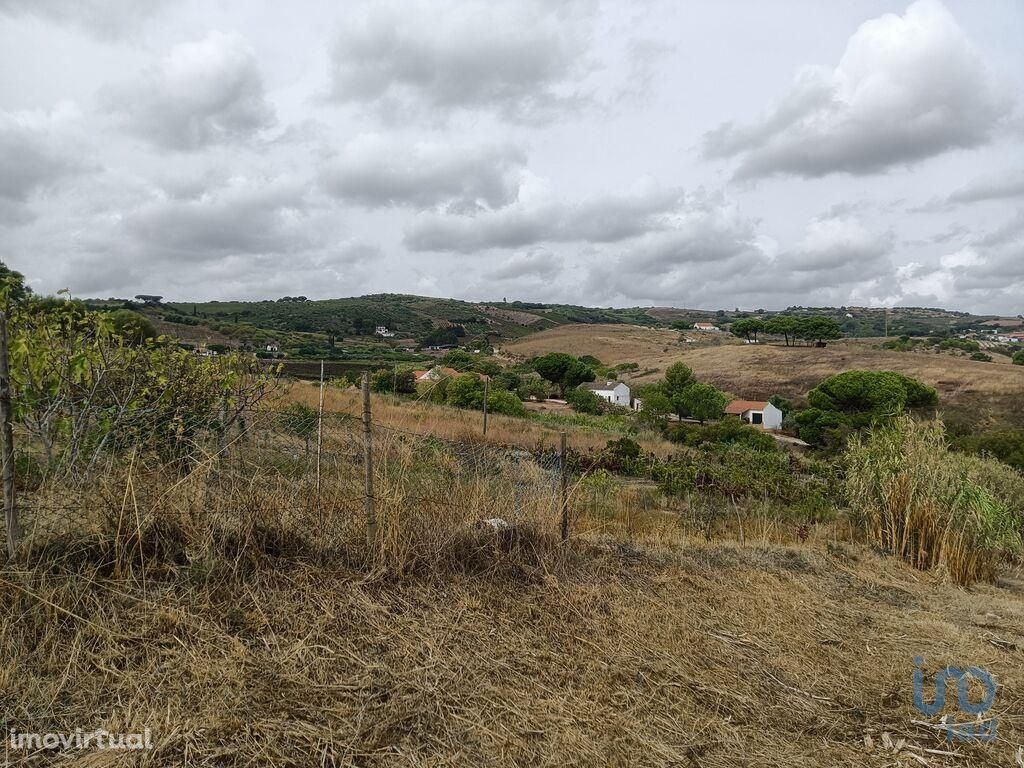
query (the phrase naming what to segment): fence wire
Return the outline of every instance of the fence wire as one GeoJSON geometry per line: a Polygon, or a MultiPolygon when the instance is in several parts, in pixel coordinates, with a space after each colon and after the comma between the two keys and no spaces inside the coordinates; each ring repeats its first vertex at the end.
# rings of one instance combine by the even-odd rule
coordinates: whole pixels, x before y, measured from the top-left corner
{"type": "Polygon", "coordinates": [[[557,451],[532,451],[482,441],[454,440],[371,422],[368,431],[360,412],[319,413],[313,408],[293,403],[241,413],[226,430],[219,425],[191,431],[188,456],[167,456],[138,440],[128,448],[114,439],[73,471],[48,468],[45,454],[22,434],[18,436],[16,469],[17,505],[21,544],[36,550],[70,537],[106,541],[127,535],[141,551],[173,547],[176,540],[213,541],[236,548],[255,541],[270,551],[342,554],[366,547],[371,519],[379,526],[378,536],[394,541],[401,537],[415,543],[470,526],[510,527],[528,524],[555,534],[560,528],[563,461],[557,451]],[[369,490],[366,481],[366,445],[370,441],[373,468],[369,490]]]}

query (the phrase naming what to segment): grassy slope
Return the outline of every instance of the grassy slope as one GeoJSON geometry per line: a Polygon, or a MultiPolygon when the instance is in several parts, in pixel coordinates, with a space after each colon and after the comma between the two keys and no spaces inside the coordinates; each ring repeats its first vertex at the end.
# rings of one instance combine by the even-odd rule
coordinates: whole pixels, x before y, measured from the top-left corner
{"type": "MultiPolygon", "coordinates": [[[[349,569],[268,564],[241,580],[216,570],[186,569],[149,579],[146,589],[93,572],[74,578],[0,571],[0,643],[8,722],[20,728],[61,731],[104,726],[117,732],[152,728],[156,752],[145,755],[143,765],[450,765],[837,766],[919,765],[907,753],[926,757],[928,766],[1006,766],[1024,735],[1024,603],[1020,592],[995,585],[960,591],[859,548],[821,542],[792,547],[691,542],[679,552],[598,549],[580,544],[570,558],[542,568],[499,565],[494,572],[382,584],[349,569]],[[999,679],[997,743],[950,746],[920,721],[911,703],[913,657],[923,655],[930,671],[945,664],[982,666],[999,679]],[[907,740],[900,757],[881,745],[883,732],[907,740]],[[923,749],[954,750],[956,757],[922,753],[923,749]]],[[[85,765],[72,752],[54,764],[85,765]]],[[[39,757],[12,765],[47,764],[39,757]]]]}
{"type": "MultiPolygon", "coordinates": [[[[574,325],[546,331],[502,347],[505,353],[526,357],[558,350],[572,350],[578,354],[593,354],[607,364],[635,361],[648,373],[637,378],[641,383],[658,379],[669,364],[679,359],[691,366],[698,377],[746,399],[764,398],[777,394],[790,398],[801,397],[825,377],[850,369],[896,370],[911,375],[938,389],[942,403],[956,417],[971,415],[973,422],[1015,422],[1024,419],[1020,403],[1024,395],[1024,367],[1005,364],[977,362],[949,354],[899,352],[877,349],[860,340],[831,343],[824,349],[767,345],[745,345],[731,339],[720,339],[721,343],[684,344],[677,332],[620,326],[592,326],[574,325]]],[[[698,334],[688,334],[693,338],[708,338],[698,334]]]]}

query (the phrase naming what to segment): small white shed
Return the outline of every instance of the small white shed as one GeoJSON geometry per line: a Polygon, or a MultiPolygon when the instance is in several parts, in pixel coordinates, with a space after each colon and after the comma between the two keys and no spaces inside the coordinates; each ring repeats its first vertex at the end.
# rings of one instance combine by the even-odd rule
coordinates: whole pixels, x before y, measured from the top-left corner
{"type": "Polygon", "coordinates": [[[768,401],[762,401],[735,400],[728,404],[724,411],[726,415],[737,415],[744,421],[755,426],[759,426],[767,430],[776,430],[781,428],[783,419],[783,412],[768,401]]]}

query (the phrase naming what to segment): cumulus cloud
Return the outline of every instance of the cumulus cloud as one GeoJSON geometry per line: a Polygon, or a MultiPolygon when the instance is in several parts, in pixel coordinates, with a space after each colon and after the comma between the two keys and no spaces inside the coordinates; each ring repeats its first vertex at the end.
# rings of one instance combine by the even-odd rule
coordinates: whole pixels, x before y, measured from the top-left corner
{"type": "Polygon", "coordinates": [[[409,145],[377,135],[365,135],[353,141],[322,170],[320,179],[324,189],[337,198],[369,208],[396,206],[409,206],[425,209],[447,203],[464,210],[473,210],[484,205],[494,210],[516,201],[526,156],[521,148],[508,143],[466,147],[453,144],[418,142],[409,145]]]}
{"type": "Polygon", "coordinates": [[[101,100],[108,110],[123,115],[127,126],[131,131],[160,148],[192,152],[213,144],[232,143],[249,139],[274,123],[274,110],[267,100],[262,78],[253,49],[238,35],[213,32],[200,41],[178,44],[156,65],[143,72],[136,81],[104,89],[101,100]]]}
{"type": "Polygon", "coordinates": [[[168,0],[0,0],[0,12],[14,16],[33,15],[62,25],[73,24],[86,30],[97,37],[107,39],[122,38],[135,31],[148,19],[168,5],[168,0]]]}
{"type": "Polygon", "coordinates": [[[83,163],[66,149],[63,142],[67,138],[61,129],[67,115],[62,113],[20,112],[0,112],[0,191],[0,223],[17,224],[29,220],[34,217],[28,204],[33,197],[50,189],[60,181],[85,169],[83,163]]]}
{"type": "Polygon", "coordinates": [[[278,295],[349,295],[360,291],[383,252],[378,244],[346,233],[334,209],[312,195],[307,184],[297,178],[253,174],[225,177],[201,175],[189,186],[177,178],[168,189],[144,182],[123,197],[111,196],[98,211],[81,213],[74,224],[81,234],[61,245],[66,255],[59,263],[56,278],[80,295],[155,291],[164,295],[213,298],[278,295]]]}
{"type": "Polygon", "coordinates": [[[747,179],[780,175],[819,177],[832,173],[869,174],[911,164],[953,149],[978,147],[988,142],[997,126],[1010,112],[1010,102],[1001,95],[969,40],[940,0],[917,0],[903,15],[887,14],[860,25],[835,69],[807,68],[799,73],[789,91],[762,118],[747,124],[726,123],[705,135],[703,151],[706,158],[739,158],[736,179],[747,179]]]}
{"type": "MultiPolygon", "coordinates": [[[[736,297],[747,293],[744,282],[736,279],[737,275],[755,275],[768,260],[766,250],[758,235],[755,222],[741,213],[737,206],[720,195],[697,194],[686,197],[664,223],[664,227],[622,244],[615,253],[599,252],[594,255],[587,279],[588,290],[601,297],[674,303],[678,306],[690,306],[720,295],[727,285],[736,297]]],[[[752,281],[751,287],[760,287],[752,281]]]]}
{"type": "Polygon", "coordinates": [[[645,184],[631,192],[593,196],[574,203],[552,199],[541,181],[527,177],[517,202],[497,210],[486,210],[464,215],[445,213],[420,214],[405,229],[404,243],[412,250],[468,253],[491,248],[518,248],[548,242],[576,242],[603,243],[616,242],[668,226],[665,217],[677,209],[685,193],[676,187],[667,189],[645,184]]]}
{"type": "Polygon", "coordinates": [[[553,3],[542,0],[474,0],[446,5],[441,13],[435,4],[427,2],[376,2],[347,14],[333,48],[330,97],[335,101],[373,104],[385,114],[428,110],[433,117],[461,109],[490,109],[513,121],[545,120],[588,102],[581,85],[592,66],[585,55],[590,42],[594,4],[588,0],[571,0],[553,3]]]}

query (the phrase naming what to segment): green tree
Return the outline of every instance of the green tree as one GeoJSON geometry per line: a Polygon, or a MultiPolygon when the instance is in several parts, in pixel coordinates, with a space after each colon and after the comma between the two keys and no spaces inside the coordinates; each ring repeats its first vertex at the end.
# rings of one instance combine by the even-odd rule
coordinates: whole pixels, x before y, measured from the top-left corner
{"type": "Polygon", "coordinates": [[[416,384],[412,370],[405,368],[385,368],[372,372],[370,379],[370,387],[372,391],[384,393],[410,394],[416,392],[416,384]]]}
{"type": "Polygon", "coordinates": [[[140,344],[157,337],[157,333],[154,325],[150,319],[144,315],[127,309],[121,309],[110,314],[110,322],[115,333],[130,344],[140,344]]]}
{"type": "Polygon", "coordinates": [[[799,331],[801,320],[797,317],[789,315],[778,315],[766,321],[764,331],[771,334],[784,336],[786,346],[790,346],[796,339],[799,331]]]}
{"type": "Polygon", "coordinates": [[[684,390],[696,381],[692,370],[684,362],[676,362],[669,366],[666,371],[663,390],[669,397],[684,390]]]}
{"type": "Polygon", "coordinates": [[[591,391],[584,388],[577,388],[568,392],[566,398],[568,402],[576,412],[585,414],[598,415],[603,413],[607,407],[607,402],[603,399],[591,391]]]}
{"type": "Polygon", "coordinates": [[[667,416],[675,410],[670,398],[660,388],[652,387],[642,391],[639,396],[641,400],[641,419],[651,425],[659,424],[663,425],[667,416]]]}
{"type": "Polygon", "coordinates": [[[1024,350],[1019,350],[1013,354],[1011,360],[1014,365],[1024,365],[1024,350]]]}
{"type": "MultiPolygon", "coordinates": [[[[702,423],[707,420],[721,417],[728,402],[728,397],[713,385],[695,382],[678,394],[678,405],[683,407],[691,417],[697,419],[702,423]]],[[[676,404],[676,397],[672,402],[676,404]]]]}
{"type": "Polygon", "coordinates": [[[572,355],[561,352],[553,352],[533,360],[533,367],[535,371],[558,388],[560,396],[564,399],[567,391],[585,382],[593,381],[595,377],[594,371],[584,363],[572,355]]]}
{"type": "Polygon", "coordinates": [[[464,350],[455,349],[447,351],[440,359],[440,363],[454,368],[458,370],[463,370],[473,363],[474,359],[473,355],[464,350]]]}
{"type": "Polygon", "coordinates": [[[545,383],[545,380],[536,376],[530,376],[522,379],[521,383],[517,386],[517,391],[521,399],[526,400],[532,397],[538,400],[544,400],[549,396],[551,384],[545,383]]]}
{"type": "Polygon", "coordinates": [[[0,260],[0,303],[5,303],[9,302],[16,303],[23,301],[32,294],[31,290],[25,283],[23,274],[15,270],[10,269],[0,260]]]}
{"type": "Polygon", "coordinates": [[[829,340],[842,338],[842,331],[836,320],[823,316],[813,316],[800,319],[797,328],[797,335],[803,339],[820,343],[829,340]]]}
{"type": "Polygon", "coordinates": [[[446,401],[448,405],[463,408],[482,408],[484,389],[483,381],[479,376],[473,373],[467,373],[456,377],[448,382],[446,393],[446,401]]]}
{"type": "Polygon", "coordinates": [[[825,411],[835,411],[864,417],[865,422],[877,417],[894,416],[909,408],[931,407],[939,404],[936,390],[910,377],[891,371],[861,371],[855,370],[841,373],[826,379],[808,393],[808,402],[812,407],[825,411]]]}
{"type": "Polygon", "coordinates": [[[737,321],[731,324],[730,331],[733,335],[742,338],[755,341],[757,340],[757,334],[765,330],[765,322],[756,318],[745,318],[737,321]]]}

